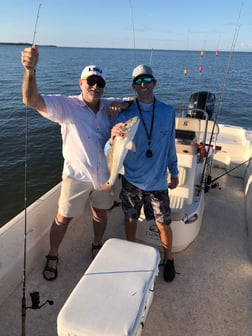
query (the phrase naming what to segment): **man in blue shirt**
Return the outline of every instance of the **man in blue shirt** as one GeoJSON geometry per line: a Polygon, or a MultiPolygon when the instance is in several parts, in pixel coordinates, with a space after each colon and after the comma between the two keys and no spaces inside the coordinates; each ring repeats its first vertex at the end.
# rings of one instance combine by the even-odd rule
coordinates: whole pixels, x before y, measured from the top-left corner
{"type": "Polygon", "coordinates": [[[110,144],[112,144],[114,137],[120,135],[120,127],[129,119],[135,116],[139,116],[140,122],[134,140],[136,151],[129,151],[124,161],[124,175],[122,179],[122,189],[120,195],[122,202],[122,207],[125,218],[125,230],[128,241],[136,241],[136,235],[137,221],[139,217],[142,206],[144,206],[145,216],[147,220],[154,219],[159,230],[162,246],[164,250],[164,277],[165,281],[172,281],[175,276],[175,269],[172,251],[172,232],[170,226],[171,221],[170,214],[170,205],[168,193],[167,168],[171,175],[169,186],[172,189],[177,187],[178,183],[178,177],[177,158],[175,144],[175,112],[172,106],[166,104],[160,101],[154,96],[153,91],[157,82],[150,67],[146,65],[139,65],[134,69],[132,74],[133,80],[132,87],[137,92],[137,97],[134,103],[126,110],[120,113],[111,132],[110,144]]]}

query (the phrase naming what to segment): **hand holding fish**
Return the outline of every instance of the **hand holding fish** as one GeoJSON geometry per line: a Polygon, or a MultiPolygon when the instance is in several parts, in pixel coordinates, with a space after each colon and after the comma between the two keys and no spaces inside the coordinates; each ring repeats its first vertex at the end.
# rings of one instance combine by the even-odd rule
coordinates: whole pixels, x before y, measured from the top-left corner
{"type": "Polygon", "coordinates": [[[131,98],[128,99],[130,100],[119,102],[120,101],[115,101],[111,103],[109,110],[109,114],[113,116],[117,116],[117,114],[121,112],[123,110],[125,110],[134,102],[135,98],[133,97],[131,98]]]}
{"type": "Polygon", "coordinates": [[[123,129],[123,128],[125,125],[125,123],[119,123],[115,125],[114,126],[111,130],[111,134],[110,141],[109,140],[110,145],[112,145],[116,136],[120,136],[121,137],[125,136],[125,134],[127,134],[123,129]]]}
{"type": "Polygon", "coordinates": [[[29,48],[25,48],[22,52],[21,57],[21,62],[25,69],[30,71],[35,69],[38,62],[39,56],[38,48],[34,45],[33,46],[29,48]]]}
{"type": "Polygon", "coordinates": [[[99,190],[112,190],[119,173],[122,169],[124,160],[127,154],[128,150],[135,151],[135,146],[133,140],[139,124],[139,119],[136,115],[124,123],[119,123],[114,126],[111,131],[111,143],[112,147],[109,150],[107,154],[107,158],[109,174],[109,179],[104,184],[100,186],[99,190]]]}

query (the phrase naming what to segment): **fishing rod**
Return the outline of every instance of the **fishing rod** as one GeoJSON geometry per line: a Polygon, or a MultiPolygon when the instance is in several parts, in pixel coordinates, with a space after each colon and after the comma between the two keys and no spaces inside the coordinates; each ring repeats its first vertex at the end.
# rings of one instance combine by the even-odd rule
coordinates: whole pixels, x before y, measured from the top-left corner
{"type": "MultiPolygon", "coordinates": [[[[27,183],[28,185],[27,180],[28,173],[27,175],[28,165],[28,107],[26,104],[25,115],[26,128],[25,137],[25,161],[24,184],[24,238],[23,261],[23,273],[22,290],[21,313],[21,335],[24,336],[26,335],[26,308],[27,310],[26,301],[26,271],[27,265],[26,265],[27,243],[27,183]]],[[[35,41],[36,31],[39,15],[41,4],[39,4],[34,30],[32,44],[33,45],[35,41]]],[[[28,86],[28,96],[30,93],[30,89],[28,86]]]]}
{"type": "MultiPolygon", "coordinates": [[[[134,17],[134,13],[132,4],[131,0],[129,0],[129,5],[131,13],[131,22],[132,26],[133,40],[134,56],[134,64],[136,64],[136,47],[135,30],[134,17]]],[[[149,64],[151,67],[152,63],[153,53],[153,49],[152,47],[150,54],[149,64]]]]}
{"type": "MultiPolygon", "coordinates": [[[[39,309],[48,303],[51,305],[54,303],[50,300],[45,301],[44,303],[40,305],[40,299],[39,292],[36,291],[30,294],[32,305],[27,307],[26,302],[26,264],[27,258],[26,253],[27,255],[27,188],[28,180],[27,176],[28,176],[27,172],[28,168],[28,142],[29,144],[28,137],[28,106],[26,105],[25,116],[26,114],[25,121],[26,124],[25,129],[26,129],[25,136],[25,154],[24,189],[24,238],[23,271],[22,289],[21,312],[21,335],[24,336],[26,335],[26,309],[39,309]]],[[[41,4],[39,4],[35,24],[33,36],[32,45],[34,45],[39,15],[41,4]]],[[[28,95],[30,95],[30,86],[28,83],[28,95]]]]}
{"type": "Polygon", "coordinates": [[[39,4],[38,11],[37,10],[37,15],[35,23],[34,31],[32,43],[33,45],[35,42],[35,38],[37,30],[37,25],[39,17],[40,9],[42,4],[39,4]]]}
{"type": "Polygon", "coordinates": [[[224,173],[210,181],[209,180],[209,184],[207,186],[208,190],[211,186],[213,188],[218,187],[218,183],[214,183],[222,177],[237,169],[243,165],[247,164],[247,162],[249,166],[252,159],[252,157],[249,158],[249,159],[237,165],[231,169],[226,171],[224,172],[226,173],[224,173]]]}
{"type": "MultiPolygon", "coordinates": [[[[229,55],[225,73],[224,74],[223,82],[222,83],[221,90],[218,103],[214,121],[211,134],[210,137],[209,144],[205,161],[202,173],[201,179],[201,183],[205,182],[204,181],[204,177],[208,160],[206,159],[209,157],[210,149],[213,138],[214,132],[221,109],[221,107],[225,91],[226,84],[228,76],[230,69],[232,59],[235,48],[239,33],[240,25],[240,19],[242,10],[243,2],[241,2],[240,10],[238,16],[233,38],[229,55]]],[[[207,179],[208,184],[209,184],[211,177],[212,176],[208,176],[207,179]]]]}
{"type": "Polygon", "coordinates": [[[132,0],[129,0],[129,5],[131,13],[131,20],[132,26],[133,40],[134,56],[134,65],[136,62],[136,48],[135,33],[134,17],[133,7],[131,1],[132,0]]]}
{"type": "Polygon", "coordinates": [[[151,50],[150,56],[149,65],[152,66],[153,50],[153,47],[151,50]]]}

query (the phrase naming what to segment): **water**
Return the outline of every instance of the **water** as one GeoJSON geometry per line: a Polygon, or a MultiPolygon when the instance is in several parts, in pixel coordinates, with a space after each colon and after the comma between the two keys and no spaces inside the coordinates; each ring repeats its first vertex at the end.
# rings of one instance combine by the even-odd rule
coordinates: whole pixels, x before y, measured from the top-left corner
{"type": "MultiPolygon", "coordinates": [[[[233,53],[231,65],[227,73],[227,67],[231,53],[221,53],[217,57],[214,52],[206,52],[204,57],[200,57],[200,52],[184,51],[105,49],[68,48],[40,47],[40,58],[37,74],[38,89],[42,93],[59,93],[68,95],[80,93],[78,80],[83,67],[89,64],[99,64],[107,71],[107,84],[104,97],[111,96],[118,97],[135,95],[131,87],[131,72],[135,66],[142,63],[151,64],[159,81],[155,91],[158,98],[175,106],[187,106],[190,95],[194,92],[208,90],[217,94],[217,107],[221,110],[217,121],[248,128],[252,128],[252,70],[251,53],[233,53]],[[183,75],[184,67],[188,69],[188,76],[183,75]],[[218,102],[224,88],[224,93],[222,101],[218,102]],[[203,65],[203,72],[199,71],[199,65],[203,65]]],[[[23,73],[23,68],[20,62],[21,51],[24,46],[1,46],[0,47],[1,88],[0,93],[0,196],[1,202],[0,227],[10,219],[28,205],[60,181],[62,165],[60,129],[58,125],[44,119],[34,111],[25,107],[22,103],[21,88],[23,73]],[[27,198],[24,202],[25,188],[25,150],[26,128],[28,141],[27,170],[27,198]],[[28,116],[26,125],[26,113],[28,116]]]]}

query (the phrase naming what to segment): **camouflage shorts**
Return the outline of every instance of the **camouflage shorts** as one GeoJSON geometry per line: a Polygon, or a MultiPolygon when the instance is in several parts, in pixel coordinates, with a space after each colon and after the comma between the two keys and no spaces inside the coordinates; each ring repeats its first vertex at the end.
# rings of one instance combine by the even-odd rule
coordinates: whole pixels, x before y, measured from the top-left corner
{"type": "Polygon", "coordinates": [[[122,209],[126,217],[130,219],[136,220],[139,218],[142,206],[144,206],[144,213],[147,220],[154,220],[163,225],[169,225],[171,222],[170,214],[171,212],[170,207],[170,203],[167,189],[159,191],[148,191],[142,190],[135,186],[130,183],[123,177],[122,180],[122,189],[120,195],[122,202],[122,209]]]}

